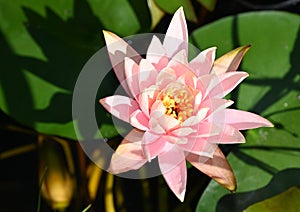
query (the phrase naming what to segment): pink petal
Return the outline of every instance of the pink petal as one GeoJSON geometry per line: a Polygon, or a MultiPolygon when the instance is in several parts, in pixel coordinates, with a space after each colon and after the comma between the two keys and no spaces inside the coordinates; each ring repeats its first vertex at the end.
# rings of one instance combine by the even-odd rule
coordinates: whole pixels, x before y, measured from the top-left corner
{"type": "Polygon", "coordinates": [[[142,146],[144,154],[150,163],[151,159],[152,159],[162,152],[164,147],[166,143],[166,140],[160,135],[154,134],[150,132],[145,132],[145,133],[142,139],[142,146]]]}
{"type": "Polygon", "coordinates": [[[189,138],[207,138],[215,136],[218,136],[222,130],[220,127],[215,124],[208,122],[201,122],[191,127],[197,132],[189,134],[189,138]]]}
{"type": "Polygon", "coordinates": [[[199,106],[200,105],[202,101],[202,96],[203,98],[202,93],[203,92],[199,91],[195,94],[194,99],[194,113],[198,110],[199,106]]]}
{"type": "Polygon", "coordinates": [[[231,191],[235,191],[237,186],[235,177],[233,172],[226,158],[220,149],[217,147],[213,156],[213,158],[210,158],[204,163],[201,162],[203,157],[193,154],[191,154],[187,155],[187,160],[195,167],[205,174],[212,178],[221,185],[227,189],[231,191]]]}
{"type": "Polygon", "coordinates": [[[187,54],[188,52],[188,35],[185,17],[184,14],[183,9],[181,6],[175,13],[172,19],[168,29],[164,40],[163,45],[166,50],[167,55],[170,59],[171,58],[177,53],[182,50],[184,50],[187,54]]]}
{"type": "Polygon", "coordinates": [[[168,67],[174,70],[177,78],[181,76],[182,75],[187,72],[191,72],[191,71],[188,66],[187,57],[186,53],[183,50],[179,52],[173,57],[172,57],[168,64],[168,67]]]}
{"type": "Polygon", "coordinates": [[[219,121],[219,119],[223,118],[224,121],[225,113],[225,112],[222,113],[223,110],[233,104],[233,101],[224,99],[214,98],[208,98],[200,104],[197,110],[201,110],[203,108],[209,108],[209,110],[206,115],[206,119],[208,119],[212,122],[219,121]]]}
{"type": "Polygon", "coordinates": [[[129,123],[130,121],[130,117],[132,113],[139,109],[139,106],[136,101],[128,97],[118,95],[114,95],[114,96],[107,97],[100,100],[99,101],[106,110],[116,117],[124,121],[129,123]]]}
{"type": "Polygon", "coordinates": [[[208,95],[211,90],[217,85],[219,84],[219,80],[217,76],[213,74],[207,74],[202,76],[197,79],[196,89],[200,91],[201,92],[203,96],[202,99],[205,99],[208,95]]]}
{"type": "Polygon", "coordinates": [[[200,53],[189,63],[189,67],[193,70],[197,77],[207,74],[209,74],[213,65],[215,58],[216,47],[212,47],[210,48],[205,50],[200,53]]]}
{"type": "Polygon", "coordinates": [[[209,108],[201,108],[197,113],[195,116],[192,116],[187,119],[183,122],[181,126],[183,127],[188,126],[192,126],[197,124],[203,120],[207,115],[209,110],[209,108]]]}
{"type": "Polygon", "coordinates": [[[140,91],[138,81],[139,67],[135,62],[135,61],[127,57],[125,57],[124,60],[124,66],[126,79],[126,83],[132,95],[132,96],[136,98],[139,95],[140,91]]]}
{"type": "Polygon", "coordinates": [[[158,122],[163,129],[165,129],[166,132],[170,131],[174,129],[175,129],[180,126],[180,122],[176,119],[168,115],[163,115],[165,116],[161,116],[158,120],[158,122]]]}
{"type": "Polygon", "coordinates": [[[225,96],[229,93],[243,80],[248,76],[249,76],[248,73],[244,72],[230,72],[226,73],[218,75],[219,81],[219,83],[212,89],[210,91],[208,95],[211,97],[217,97],[221,98],[225,96]]]}
{"type": "Polygon", "coordinates": [[[142,59],[140,55],[123,40],[112,32],[104,31],[103,32],[104,36],[112,66],[114,69],[116,75],[121,84],[129,95],[131,94],[127,85],[125,82],[124,57],[129,57],[138,63],[141,59],[142,59]]]}
{"type": "Polygon", "coordinates": [[[156,84],[162,89],[166,87],[169,84],[175,81],[176,79],[176,74],[174,70],[170,68],[165,68],[161,70],[158,75],[156,80],[156,84]]]}
{"type": "Polygon", "coordinates": [[[156,80],[158,73],[153,65],[148,61],[144,59],[142,59],[139,65],[138,77],[139,89],[142,93],[143,91],[143,90],[151,86],[156,84],[156,80]]]}
{"type": "Polygon", "coordinates": [[[230,125],[239,130],[251,129],[261,127],[273,127],[273,124],[267,120],[256,114],[244,111],[231,109],[226,109],[225,112],[225,123],[230,125]]]}
{"type": "Polygon", "coordinates": [[[188,142],[188,137],[181,137],[170,135],[163,135],[163,139],[167,141],[168,143],[177,144],[184,144],[188,142]]]}
{"type": "Polygon", "coordinates": [[[153,36],[152,40],[148,48],[146,57],[147,61],[148,61],[153,64],[158,71],[159,71],[163,68],[161,67],[166,67],[166,66],[168,62],[168,58],[167,58],[165,49],[159,39],[155,36],[153,36]]]}
{"type": "Polygon", "coordinates": [[[149,122],[149,118],[140,110],[137,110],[131,114],[130,119],[130,124],[134,127],[140,130],[141,130],[145,131],[149,129],[148,126],[149,122]]]}
{"type": "Polygon", "coordinates": [[[223,124],[222,125],[218,125],[219,129],[218,128],[219,132],[218,135],[213,135],[208,138],[207,141],[212,143],[225,144],[226,144],[245,143],[245,139],[242,133],[237,129],[229,125],[223,124]]]}
{"type": "Polygon", "coordinates": [[[110,164],[108,171],[114,174],[117,174],[131,170],[135,170],[138,169],[146,163],[147,161],[142,151],[141,141],[144,133],[135,129],[133,129],[124,139],[118,147],[116,151],[113,155],[110,164]]]}
{"type": "Polygon", "coordinates": [[[184,152],[178,149],[173,147],[158,156],[158,160],[161,172],[169,187],[178,198],[183,203],[186,189],[187,172],[184,152]]]}
{"type": "Polygon", "coordinates": [[[173,129],[170,133],[175,136],[178,137],[182,137],[189,136],[191,134],[196,132],[196,130],[190,127],[181,127],[179,128],[178,128],[174,130],[173,129]]]}
{"type": "Polygon", "coordinates": [[[159,91],[158,90],[158,86],[154,85],[151,85],[153,86],[146,88],[148,89],[144,89],[142,93],[138,96],[138,104],[139,104],[141,109],[148,118],[150,117],[149,115],[150,109],[155,101],[156,101],[156,97],[159,91]]]}
{"type": "Polygon", "coordinates": [[[197,79],[193,72],[189,71],[185,72],[184,74],[179,77],[177,81],[185,85],[187,85],[191,87],[191,88],[195,88],[197,83],[197,79]]]}
{"type": "Polygon", "coordinates": [[[150,118],[149,125],[151,131],[156,133],[159,134],[163,134],[175,129],[179,127],[180,126],[180,122],[176,119],[172,117],[167,115],[161,114],[162,113],[157,111],[153,113],[153,117],[151,114],[150,118]]]}
{"type": "Polygon", "coordinates": [[[214,73],[218,75],[227,72],[236,71],[243,57],[250,47],[250,45],[246,45],[235,49],[227,53],[221,57],[217,59],[214,63],[211,73],[214,73]]]}
{"type": "Polygon", "coordinates": [[[190,152],[195,154],[208,157],[212,157],[214,152],[217,147],[217,144],[210,143],[205,140],[207,139],[199,138],[189,138],[187,143],[178,145],[179,147],[180,148],[186,152],[190,152]]]}

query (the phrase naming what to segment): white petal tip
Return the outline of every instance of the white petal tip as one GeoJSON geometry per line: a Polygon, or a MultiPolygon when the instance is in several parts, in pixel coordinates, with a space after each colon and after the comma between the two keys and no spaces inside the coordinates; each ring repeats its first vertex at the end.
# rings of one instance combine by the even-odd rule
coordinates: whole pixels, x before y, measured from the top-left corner
{"type": "Polygon", "coordinates": [[[177,195],[178,199],[182,202],[184,202],[185,195],[185,191],[184,190],[181,194],[177,195]]]}
{"type": "Polygon", "coordinates": [[[115,42],[120,39],[118,36],[113,33],[109,31],[104,30],[102,31],[107,45],[108,45],[115,42]]]}

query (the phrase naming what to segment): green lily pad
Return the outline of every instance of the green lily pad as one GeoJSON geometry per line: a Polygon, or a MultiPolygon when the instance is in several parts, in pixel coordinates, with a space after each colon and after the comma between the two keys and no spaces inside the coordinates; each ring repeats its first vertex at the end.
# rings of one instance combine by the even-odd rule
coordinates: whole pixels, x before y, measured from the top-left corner
{"type": "Polygon", "coordinates": [[[186,18],[191,21],[196,22],[197,22],[197,17],[192,4],[191,0],[155,0],[156,4],[164,11],[170,14],[174,14],[178,8],[182,6],[184,10],[186,18]]]}
{"type": "Polygon", "coordinates": [[[212,11],[214,10],[217,0],[198,0],[198,2],[200,2],[207,10],[212,11]]]}
{"type": "MultiPolygon", "coordinates": [[[[242,14],[225,18],[196,30],[191,36],[192,42],[202,50],[211,46],[218,46],[217,57],[236,47],[248,44],[252,47],[245,57],[239,69],[247,72],[251,75],[232,93],[231,98],[235,101],[235,105],[238,109],[251,111],[260,114],[274,123],[275,128],[262,128],[245,132],[247,143],[237,146],[225,146],[233,151],[227,157],[236,175],[238,185],[237,194],[230,194],[214,182],[210,183],[198,203],[197,211],[240,211],[246,209],[236,206],[245,199],[239,199],[239,194],[243,192],[254,192],[266,185],[277,174],[283,170],[290,168],[300,168],[300,144],[299,140],[300,112],[300,67],[299,63],[300,53],[300,15],[274,11],[272,12],[255,12],[242,14]],[[224,204],[224,195],[229,196],[234,200],[228,204],[224,204]]],[[[246,199],[250,201],[254,196],[249,193],[246,199]]]]}
{"type": "Polygon", "coordinates": [[[244,211],[247,212],[256,212],[275,211],[292,211],[297,212],[295,211],[300,211],[300,203],[299,201],[300,191],[299,187],[291,187],[291,188],[284,192],[273,197],[257,203],[249,207],[244,211]]]}
{"type": "MultiPolygon", "coordinates": [[[[87,1],[83,0],[51,1],[20,0],[16,2],[8,1],[0,1],[0,52],[1,58],[0,63],[1,67],[0,76],[0,109],[21,123],[42,133],[53,134],[76,139],[72,115],[72,94],[78,76],[83,66],[93,54],[105,44],[101,30],[111,30],[121,36],[125,36],[150,29],[151,23],[150,15],[146,1],[137,2],[129,0],[105,1],[87,1]]],[[[100,117],[105,125],[105,130],[108,134],[102,136],[111,137],[118,134],[103,109],[100,117]]],[[[103,89],[110,91],[111,85],[107,84],[103,89]]],[[[95,105],[99,104],[97,99],[95,105]]]]}

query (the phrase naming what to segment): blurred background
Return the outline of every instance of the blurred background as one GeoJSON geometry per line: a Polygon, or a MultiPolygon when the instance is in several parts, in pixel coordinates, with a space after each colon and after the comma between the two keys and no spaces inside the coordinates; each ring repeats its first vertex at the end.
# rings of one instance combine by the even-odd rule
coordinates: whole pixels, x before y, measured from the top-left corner
{"type": "MultiPolygon", "coordinates": [[[[50,1],[26,0],[10,1],[0,0],[0,211],[184,211],[300,211],[300,63],[300,1],[294,0],[137,0],[72,0],[50,1]],[[221,146],[237,176],[238,188],[236,194],[231,194],[216,183],[192,167],[188,168],[188,180],[186,198],[182,204],[169,189],[161,176],[142,180],[132,180],[113,176],[100,169],[86,157],[78,143],[73,124],[72,113],[72,95],[76,80],[81,70],[90,57],[105,45],[102,30],[112,31],[122,37],[146,32],[165,33],[173,14],[182,5],[187,19],[191,44],[202,50],[212,46],[217,46],[217,57],[239,46],[250,44],[252,47],[245,57],[239,69],[247,72],[251,75],[228,97],[235,101],[233,107],[257,113],[270,120],[276,126],[271,129],[260,129],[243,132],[247,140],[246,144],[239,145],[221,146]]],[[[111,118],[95,99],[95,111],[103,137],[111,147],[116,148],[121,139],[112,123],[111,118]]],[[[98,93],[99,98],[112,94],[112,89],[119,85],[112,71],[107,77],[107,82],[100,87],[98,93]]]]}

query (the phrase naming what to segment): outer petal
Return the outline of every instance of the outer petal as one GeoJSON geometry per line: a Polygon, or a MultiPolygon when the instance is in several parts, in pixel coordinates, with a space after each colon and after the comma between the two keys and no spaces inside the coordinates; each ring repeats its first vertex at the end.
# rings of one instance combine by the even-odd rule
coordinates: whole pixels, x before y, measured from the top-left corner
{"type": "Polygon", "coordinates": [[[219,81],[219,83],[214,87],[210,90],[208,95],[211,97],[215,97],[222,98],[232,91],[239,83],[247,77],[249,76],[248,73],[238,71],[240,72],[230,72],[218,75],[219,81]]]}
{"type": "Polygon", "coordinates": [[[145,131],[149,129],[148,126],[149,122],[149,118],[140,110],[139,109],[135,111],[131,114],[130,119],[130,124],[140,130],[141,130],[145,131]]]}
{"type": "Polygon", "coordinates": [[[160,40],[155,36],[153,36],[153,38],[148,48],[146,57],[147,61],[148,61],[153,64],[156,69],[156,70],[160,71],[161,70],[165,67],[167,66],[169,59],[167,58],[165,49],[162,44],[160,40]]]}
{"type": "Polygon", "coordinates": [[[172,147],[166,151],[158,156],[158,160],[161,171],[165,180],[170,188],[179,199],[183,203],[184,199],[186,189],[187,171],[185,157],[184,152],[174,147],[172,149],[172,147]]]}
{"type": "Polygon", "coordinates": [[[187,72],[191,72],[191,71],[188,66],[187,57],[187,55],[185,51],[183,50],[181,51],[179,51],[175,56],[171,58],[170,62],[168,63],[168,67],[173,69],[177,78],[181,76],[182,75],[187,72]]]}
{"type": "Polygon", "coordinates": [[[189,67],[193,70],[196,76],[198,77],[202,75],[209,74],[213,65],[215,58],[216,47],[212,47],[205,50],[200,53],[189,63],[189,67]]]}
{"type": "Polygon", "coordinates": [[[106,43],[110,59],[116,75],[121,84],[129,95],[131,94],[127,85],[125,82],[124,57],[129,57],[132,59],[137,63],[142,59],[140,55],[123,40],[112,32],[104,31],[103,32],[106,43]]]}
{"type": "Polygon", "coordinates": [[[117,174],[131,170],[135,170],[138,169],[145,164],[147,160],[146,159],[142,151],[141,141],[144,133],[135,129],[133,129],[125,138],[121,143],[114,154],[113,154],[110,165],[108,171],[114,174],[117,174]]]}
{"type": "Polygon", "coordinates": [[[227,72],[229,73],[218,74],[220,75],[211,74],[202,76],[198,78],[196,88],[201,91],[204,95],[203,94],[203,99],[204,99],[208,96],[212,98],[221,98],[225,96],[231,91],[244,79],[248,76],[248,73],[244,72],[227,72]]]}
{"type": "Polygon", "coordinates": [[[217,146],[217,144],[210,143],[205,140],[207,139],[199,138],[189,138],[187,143],[178,145],[179,147],[180,148],[186,152],[190,152],[199,155],[208,157],[212,158],[214,153],[217,146]]]}
{"type": "Polygon", "coordinates": [[[142,59],[139,65],[138,77],[139,89],[142,93],[143,91],[143,90],[151,86],[156,84],[156,79],[158,74],[154,66],[148,61],[144,59],[142,59]]]}
{"type": "Polygon", "coordinates": [[[132,113],[139,109],[139,107],[138,103],[134,100],[128,97],[117,95],[113,95],[115,96],[112,96],[104,98],[99,101],[103,106],[106,110],[116,117],[124,121],[129,123],[130,121],[130,117],[132,113]]]}
{"type": "Polygon", "coordinates": [[[273,127],[273,124],[267,120],[256,114],[244,111],[231,109],[226,109],[225,112],[225,123],[230,125],[234,127],[239,130],[251,129],[261,127],[273,127]]]}
{"type": "Polygon", "coordinates": [[[219,134],[210,136],[207,140],[208,142],[212,143],[225,144],[244,143],[245,143],[245,139],[243,135],[240,131],[230,125],[222,124],[218,126],[219,128],[219,134]]]}
{"type": "Polygon", "coordinates": [[[223,113],[221,112],[225,110],[224,109],[233,104],[233,101],[224,99],[216,98],[210,98],[202,102],[196,110],[200,110],[203,108],[209,108],[209,109],[206,115],[206,119],[208,119],[212,122],[215,122],[220,120],[218,119],[223,119],[224,121],[225,116],[225,112],[223,113]],[[219,114],[216,114],[217,113],[219,114]]]}
{"type": "Polygon", "coordinates": [[[172,19],[168,29],[164,40],[163,45],[166,50],[167,54],[168,57],[171,58],[178,52],[184,49],[187,54],[188,50],[188,35],[185,17],[184,14],[183,9],[181,6],[175,13],[172,19]]]}
{"type": "Polygon", "coordinates": [[[131,58],[125,57],[124,60],[125,78],[126,76],[125,81],[127,86],[132,96],[135,98],[139,95],[140,92],[138,80],[139,67],[137,63],[133,60],[131,58]]]}
{"type": "Polygon", "coordinates": [[[162,152],[164,147],[166,143],[166,141],[161,135],[157,135],[150,132],[145,132],[145,133],[142,139],[142,145],[143,151],[145,156],[148,160],[150,162],[152,158],[156,157],[158,155],[162,152]]]}
{"type": "Polygon", "coordinates": [[[227,189],[231,191],[235,191],[237,186],[235,177],[233,172],[229,164],[228,163],[226,158],[222,152],[219,148],[217,148],[214,153],[213,158],[209,158],[205,163],[198,162],[202,160],[200,156],[193,154],[191,154],[187,155],[187,160],[195,167],[207,175],[212,178],[221,185],[227,189]]]}
{"type": "Polygon", "coordinates": [[[235,49],[227,53],[221,57],[216,60],[211,71],[211,73],[219,74],[232,71],[236,71],[243,57],[250,47],[250,45],[246,45],[235,49]]]}

